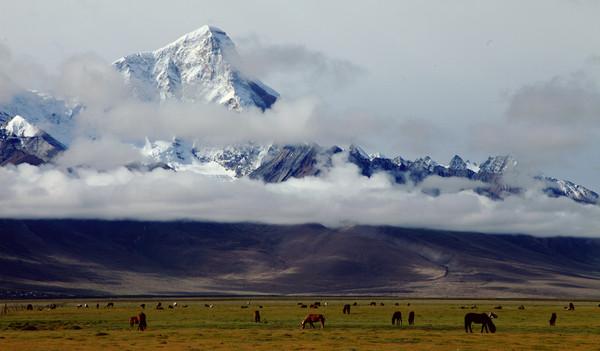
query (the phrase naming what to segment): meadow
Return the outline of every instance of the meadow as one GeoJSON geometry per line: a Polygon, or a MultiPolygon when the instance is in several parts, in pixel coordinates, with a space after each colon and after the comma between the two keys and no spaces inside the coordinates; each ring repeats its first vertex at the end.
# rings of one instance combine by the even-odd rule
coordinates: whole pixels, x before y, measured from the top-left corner
{"type": "Polygon", "coordinates": [[[156,310],[156,299],[118,300],[1,301],[9,307],[8,313],[0,316],[0,350],[193,350],[496,350],[600,350],[600,307],[596,301],[575,301],[576,311],[564,310],[570,301],[522,300],[415,300],[383,298],[355,299],[298,297],[294,298],[216,299],[160,299],[165,310],[156,310]],[[494,321],[498,331],[494,334],[479,334],[480,326],[474,325],[472,334],[465,334],[463,320],[465,313],[494,311],[500,317],[494,321]],[[325,314],[326,320],[325,329],[300,329],[299,322],[308,312],[325,314]],[[140,303],[146,303],[145,313],[148,321],[148,329],[143,332],[129,326],[129,317],[141,312],[140,303]],[[392,326],[390,317],[394,311],[402,311],[403,326],[392,326]],[[316,301],[326,304],[316,309],[299,308],[298,302],[309,304],[316,301]],[[408,311],[414,311],[416,315],[414,326],[407,326],[408,311]],[[559,314],[555,327],[550,327],[548,321],[552,312],[559,314]],[[355,303],[349,315],[342,314],[342,305],[355,303]],[[261,323],[254,323],[254,310],[260,310],[261,323]],[[56,309],[37,309],[52,303],[58,304],[56,309]],[[23,307],[30,302],[35,308],[29,312],[23,307]],[[108,301],[114,302],[115,308],[105,308],[108,301]],[[176,301],[178,307],[171,309],[166,306],[176,301]],[[86,304],[90,308],[77,308],[77,304],[86,304]],[[376,301],[378,306],[369,306],[370,301],[376,301]]]}

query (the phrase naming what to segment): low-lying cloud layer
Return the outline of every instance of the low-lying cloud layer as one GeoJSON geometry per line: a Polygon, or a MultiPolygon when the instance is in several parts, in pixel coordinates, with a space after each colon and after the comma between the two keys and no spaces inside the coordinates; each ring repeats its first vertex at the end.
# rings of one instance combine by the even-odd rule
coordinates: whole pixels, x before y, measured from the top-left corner
{"type": "Polygon", "coordinates": [[[360,175],[357,167],[342,160],[341,156],[335,158],[335,166],[324,176],[290,180],[284,183],[270,184],[244,178],[233,181],[184,171],[176,172],[159,169],[146,173],[131,171],[121,168],[106,172],[80,169],[75,174],[53,168],[24,165],[0,168],[0,182],[6,185],[0,196],[0,217],[21,218],[86,218],[158,220],[199,220],[232,222],[245,221],[284,224],[316,222],[331,226],[340,226],[356,224],[389,225],[506,233],[526,233],[542,235],[597,236],[600,225],[600,206],[580,205],[568,199],[547,197],[538,189],[531,189],[519,196],[511,196],[503,201],[495,201],[475,194],[472,190],[478,183],[460,179],[449,180],[432,177],[418,187],[396,184],[382,173],[369,178],[360,175]],[[435,198],[421,192],[429,187],[441,188],[442,194],[435,198]]]}

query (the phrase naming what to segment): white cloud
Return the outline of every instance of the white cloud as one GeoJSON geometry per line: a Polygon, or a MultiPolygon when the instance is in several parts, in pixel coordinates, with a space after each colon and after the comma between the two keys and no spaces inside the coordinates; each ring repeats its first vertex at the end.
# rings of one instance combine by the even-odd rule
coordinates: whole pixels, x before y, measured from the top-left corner
{"type": "MultiPolygon", "coordinates": [[[[121,167],[104,173],[83,168],[71,173],[45,167],[39,168],[27,165],[0,168],[0,182],[11,185],[0,196],[0,216],[14,218],[102,218],[106,219],[129,218],[145,220],[162,220],[253,221],[281,224],[316,222],[332,226],[356,224],[389,225],[506,233],[527,233],[543,235],[599,236],[600,207],[581,205],[567,199],[549,198],[537,190],[531,190],[520,196],[512,196],[503,201],[493,201],[468,190],[475,185],[461,180],[442,189],[442,194],[435,198],[422,193],[421,189],[396,184],[383,173],[369,178],[361,176],[355,166],[337,159],[335,168],[321,178],[309,177],[276,184],[268,184],[244,178],[232,181],[185,172],[175,172],[158,169],[148,173],[133,172],[121,167]]],[[[439,185],[439,180],[432,179],[432,184],[439,185]]]]}

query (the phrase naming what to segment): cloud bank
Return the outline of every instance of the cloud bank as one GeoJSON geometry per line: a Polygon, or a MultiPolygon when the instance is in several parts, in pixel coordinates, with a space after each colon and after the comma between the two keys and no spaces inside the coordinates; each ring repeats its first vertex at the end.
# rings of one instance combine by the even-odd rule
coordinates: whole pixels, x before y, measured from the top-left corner
{"type": "Polygon", "coordinates": [[[568,199],[546,197],[537,189],[531,189],[522,195],[509,197],[503,201],[494,201],[470,191],[479,183],[456,179],[448,181],[433,177],[417,187],[397,184],[381,173],[369,178],[360,175],[357,167],[344,161],[340,156],[335,158],[335,166],[324,176],[290,180],[284,183],[270,184],[244,178],[233,181],[183,171],[175,172],[159,169],[145,173],[119,168],[104,172],[79,168],[74,174],[54,168],[24,165],[0,168],[0,182],[8,185],[0,195],[0,217],[21,218],[87,218],[157,220],[201,220],[225,222],[249,221],[282,224],[307,223],[320,223],[331,226],[341,226],[357,224],[388,225],[504,233],[526,233],[542,235],[597,236],[600,225],[600,207],[580,205],[568,199]],[[427,187],[441,187],[441,195],[432,197],[422,192],[427,187]]]}

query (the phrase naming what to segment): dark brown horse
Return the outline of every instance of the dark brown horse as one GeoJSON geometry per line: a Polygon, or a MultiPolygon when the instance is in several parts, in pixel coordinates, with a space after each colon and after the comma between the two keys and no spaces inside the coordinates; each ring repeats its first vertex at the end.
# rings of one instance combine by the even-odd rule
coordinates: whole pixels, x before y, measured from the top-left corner
{"type": "Polygon", "coordinates": [[[300,323],[302,329],[305,329],[305,324],[308,323],[310,324],[311,328],[314,328],[314,322],[320,322],[321,326],[321,328],[324,328],[325,321],[325,317],[321,314],[308,314],[300,323]]]}
{"type": "Polygon", "coordinates": [[[257,310],[255,310],[254,313],[254,322],[256,323],[260,323],[260,312],[257,310]]]}
{"type": "Polygon", "coordinates": [[[147,324],[146,315],[142,312],[140,312],[138,316],[139,323],[138,328],[139,331],[143,331],[147,328],[147,324]]]}
{"type": "Polygon", "coordinates": [[[573,303],[571,302],[570,301],[568,310],[571,311],[575,311],[575,307],[573,303]]]}
{"type": "Polygon", "coordinates": [[[552,313],[551,317],[549,321],[550,326],[555,326],[556,321],[557,319],[557,315],[556,313],[552,313]]]}
{"type": "Polygon", "coordinates": [[[481,332],[482,334],[485,328],[486,333],[490,332],[495,334],[496,328],[491,319],[498,318],[497,315],[491,312],[487,313],[467,313],[464,318],[465,332],[472,333],[472,323],[482,324],[481,332]]]}
{"type": "Polygon", "coordinates": [[[398,325],[402,326],[402,315],[400,311],[397,311],[393,313],[392,320],[392,325],[398,325]]]}
{"type": "Polygon", "coordinates": [[[414,311],[411,311],[409,314],[408,321],[409,325],[414,325],[415,315],[414,311]]]}
{"type": "Polygon", "coordinates": [[[350,304],[345,304],[343,307],[343,314],[350,314],[350,310],[351,308],[350,304]]]}

